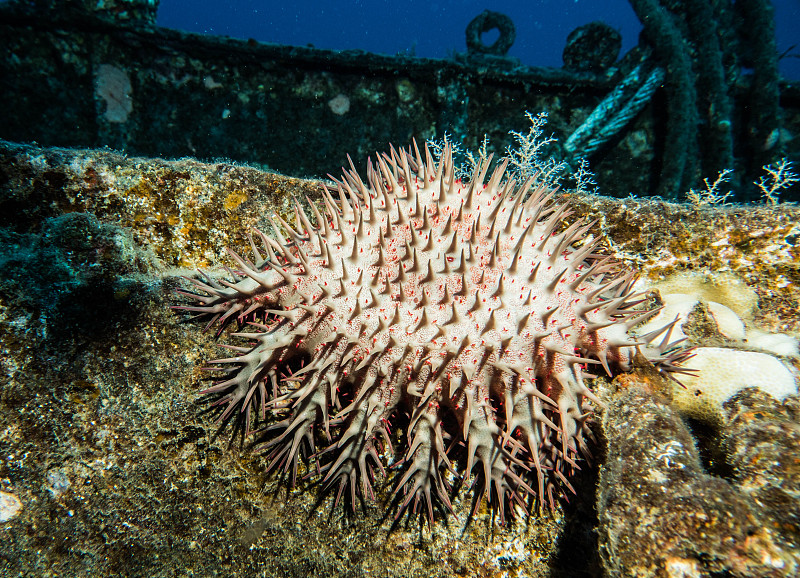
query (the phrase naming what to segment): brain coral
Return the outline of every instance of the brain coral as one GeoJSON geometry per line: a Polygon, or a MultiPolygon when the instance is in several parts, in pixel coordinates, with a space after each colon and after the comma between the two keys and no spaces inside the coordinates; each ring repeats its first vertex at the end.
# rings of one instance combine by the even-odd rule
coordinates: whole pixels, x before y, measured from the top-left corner
{"type": "Polygon", "coordinates": [[[565,226],[570,208],[554,200],[554,192],[531,178],[517,187],[514,180],[504,181],[505,162],[484,182],[491,158],[479,163],[469,184],[456,179],[449,150],[437,164],[426,148],[424,161],[416,145],[411,152],[393,150],[368,164],[366,185],[353,168],[337,183],[338,201],[326,187],[322,212],[312,206],[314,224],[298,204],[294,228],[276,216],[273,220],[274,238],[257,231],[250,235],[250,259],[228,250],[236,266],[227,280],[204,274],[185,295],[195,302],[178,306],[223,327],[235,319],[240,326],[233,356],[212,361],[217,381],[202,393],[216,396],[222,421],[245,437],[254,435],[270,464],[296,477],[300,458],[309,462],[309,472],[350,502],[374,497],[373,485],[387,462],[396,473],[393,497],[399,511],[424,512],[432,519],[436,508],[451,509],[452,481],[460,471],[473,478],[475,508],[486,498],[502,519],[512,503],[524,511],[536,500],[554,507],[559,496],[572,489],[568,476],[590,452],[586,441],[592,403],[600,403],[586,384],[588,365],[609,372],[628,369],[638,344],[661,370],[673,371],[685,355],[668,343],[669,325],[633,342],[626,331],[655,312],[634,307],[642,301],[631,289],[634,275],[597,250],[600,241],[586,236],[593,224],[578,220],[565,226]]]}

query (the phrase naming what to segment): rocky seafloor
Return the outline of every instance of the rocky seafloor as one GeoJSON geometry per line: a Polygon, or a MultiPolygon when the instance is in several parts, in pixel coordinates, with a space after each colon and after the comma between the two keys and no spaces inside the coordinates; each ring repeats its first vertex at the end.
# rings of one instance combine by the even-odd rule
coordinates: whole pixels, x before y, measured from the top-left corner
{"type": "MultiPolygon", "coordinates": [[[[48,149],[2,142],[0,146],[0,432],[0,574],[14,576],[424,576],[796,576],[800,571],[800,401],[796,395],[779,402],[755,388],[742,390],[707,421],[686,418],[671,401],[673,387],[645,365],[594,386],[607,408],[597,410],[595,462],[574,480],[577,493],[553,515],[532,515],[500,527],[487,507],[470,517],[471,502],[464,491],[454,501],[455,514],[430,525],[406,518],[397,523],[383,503],[392,486],[377,486],[379,504],[367,503],[349,514],[307,481],[290,490],[279,475],[264,475],[264,457],[228,445],[199,399],[204,361],[217,355],[214,335],[169,310],[184,274],[225,264],[224,246],[243,247],[248,228],[267,228],[271,212],[289,213],[293,197],[319,199],[320,185],[233,164],[130,158],[109,151],[48,149]]],[[[748,330],[795,336],[800,332],[800,210],[795,205],[699,207],[633,199],[573,196],[575,212],[601,218],[596,229],[616,255],[642,271],[642,280],[653,284],[690,271],[715,299],[735,309],[741,292],[753,296],[745,310],[737,310],[748,330]]],[[[731,339],[699,313],[685,331],[695,345],[747,349],[747,343],[731,339]]],[[[797,367],[796,355],[780,355],[787,367],[797,367]]]]}

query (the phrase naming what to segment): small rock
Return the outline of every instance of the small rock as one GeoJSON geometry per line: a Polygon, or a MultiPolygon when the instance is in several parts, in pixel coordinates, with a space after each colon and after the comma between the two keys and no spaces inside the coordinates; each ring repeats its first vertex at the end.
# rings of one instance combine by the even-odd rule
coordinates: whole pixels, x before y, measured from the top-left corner
{"type": "Polygon", "coordinates": [[[13,494],[0,491],[0,522],[6,522],[17,516],[22,509],[22,504],[18,498],[13,494]]]}

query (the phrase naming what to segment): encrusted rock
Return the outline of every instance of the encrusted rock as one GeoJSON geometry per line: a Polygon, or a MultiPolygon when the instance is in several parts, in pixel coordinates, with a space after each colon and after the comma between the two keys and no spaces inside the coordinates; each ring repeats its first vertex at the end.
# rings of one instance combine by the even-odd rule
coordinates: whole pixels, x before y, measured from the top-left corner
{"type": "Polygon", "coordinates": [[[607,395],[608,406],[603,418],[603,427],[607,440],[607,460],[601,471],[598,499],[600,553],[609,576],[707,576],[727,574],[744,577],[795,576],[800,568],[796,550],[780,526],[773,522],[757,501],[730,481],[705,472],[692,434],[667,399],[654,392],[660,388],[658,375],[639,373],[618,378],[619,389],[607,395]]]}

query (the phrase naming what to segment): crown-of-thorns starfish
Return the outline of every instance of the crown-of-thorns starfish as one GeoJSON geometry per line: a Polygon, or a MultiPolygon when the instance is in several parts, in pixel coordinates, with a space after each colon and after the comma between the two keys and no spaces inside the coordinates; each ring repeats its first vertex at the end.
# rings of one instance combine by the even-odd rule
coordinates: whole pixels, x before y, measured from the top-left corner
{"type": "Polygon", "coordinates": [[[638,345],[659,369],[675,372],[686,354],[669,343],[670,325],[635,342],[627,331],[656,312],[634,308],[643,300],[632,292],[633,275],[612,258],[596,253],[600,240],[586,236],[593,224],[581,219],[567,225],[569,206],[554,200],[554,191],[530,178],[517,187],[514,180],[504,181],[505,161],[484,181],[491,159],[480,161],[469,184],[456,179],[449,149],[436,164],[426,147],[424,161],[416,145],[409,152],[393,149],[367,165],[367,185],[352,168],[338,184],[338,202],[325,187],[322,213],[311,203],[314,225],[298,203],[294,228],[277,216],[272,220],[274,238],[257,231],[250,235],[251,260],[228,250],[236,265],[229,280],[208,277],[192,281],[197,291],[179,291],[196,304],[177,306],[223,326],[235,319],[252,329],[232,334],[250,344],[230,347],[237,355],[210,362],[221,377],[204,394],[217,394],[223,424],[233,421],[235,430],[251,436],[257,424],[272,423],[258,432],[270,464],[296,477],[299,457],[309,460],[327,488],[338,484],[337,502],[349,486],[349,499],[374,498],[373,485],[384,461],[395,462],[398,512],[424,510],[432,520],[436,504],[451,509],[449,480],[464,460],[466,477],[475,470],[475,508],[485,496],[503,519],[507,505],[515,502],[523,511],[535,497],[554,508],[557,498],[572,487],[568,478],[580,457],[589,458],[587,400],[600,403],[585,383],[590,365],[609,373],[627,369],[638,345]]]}

